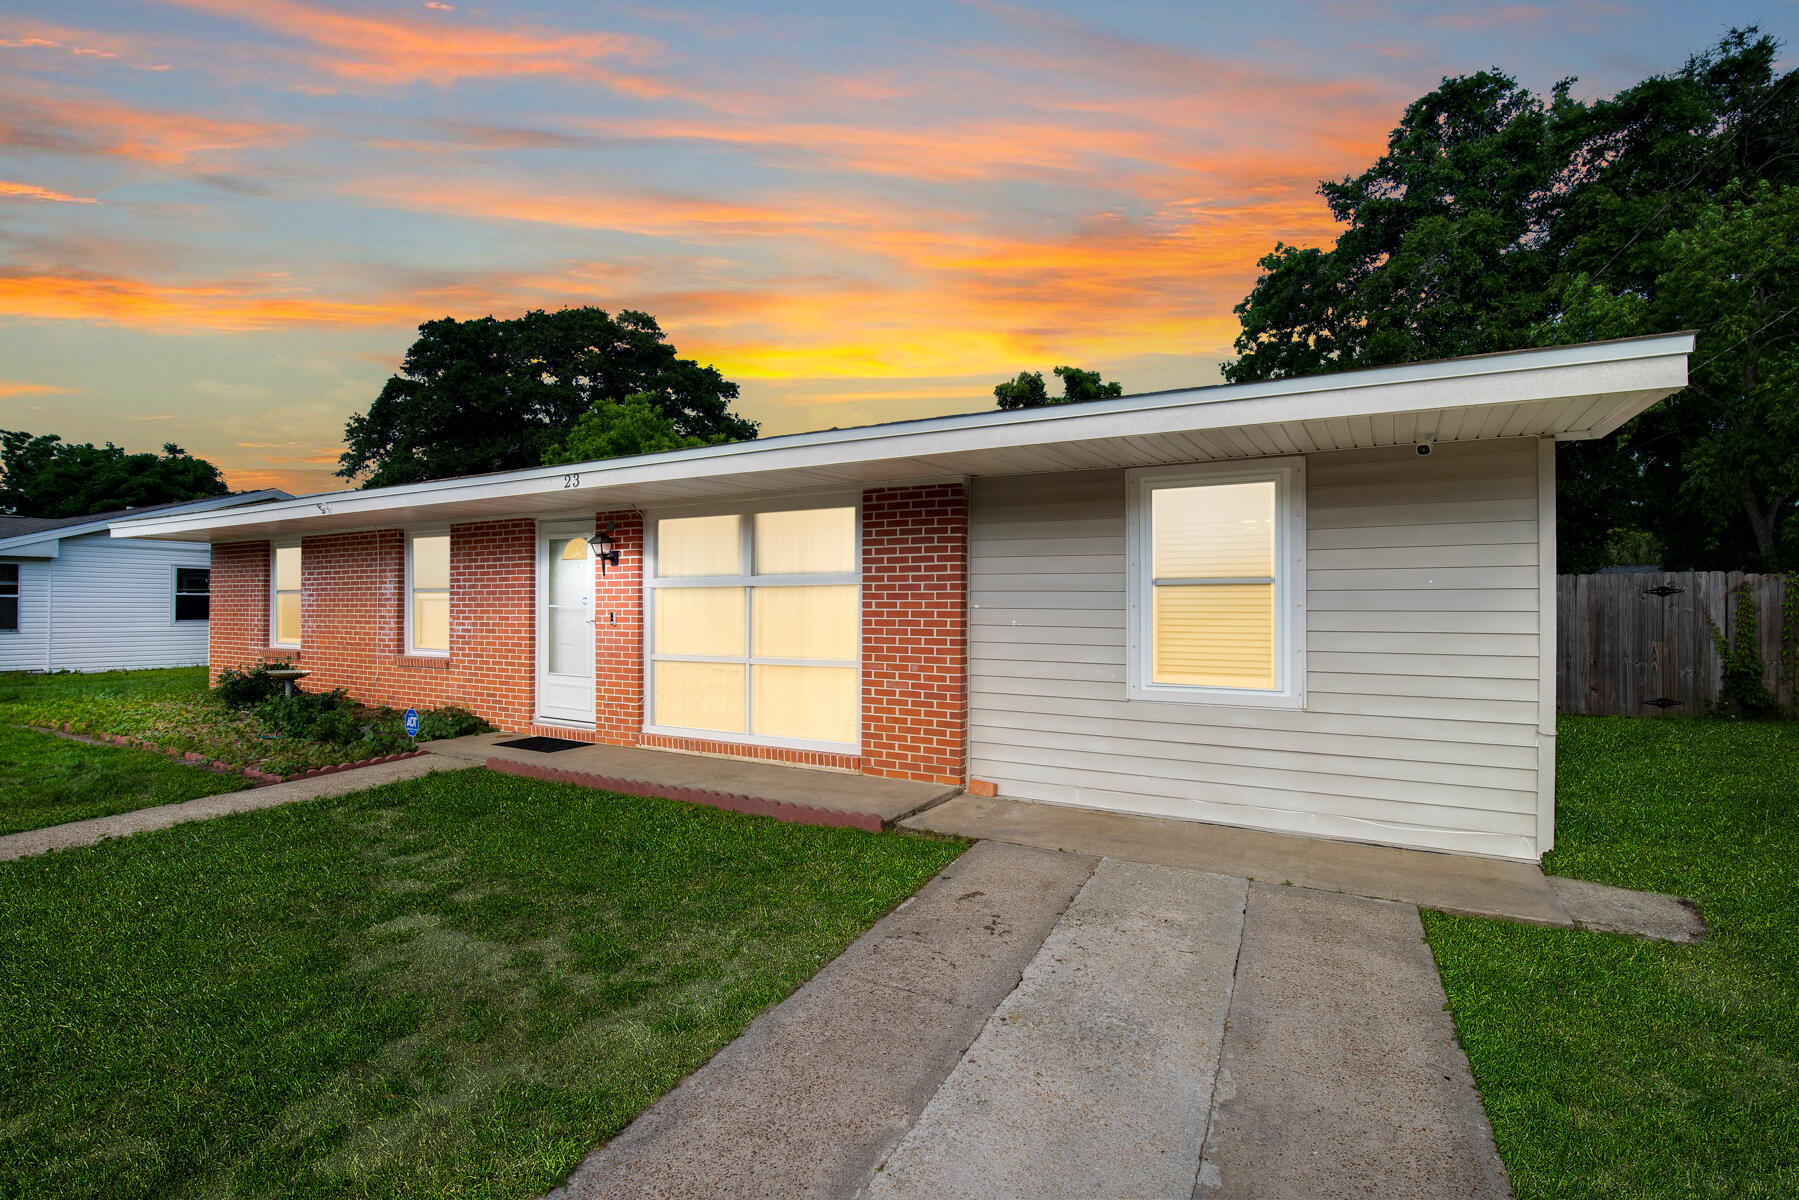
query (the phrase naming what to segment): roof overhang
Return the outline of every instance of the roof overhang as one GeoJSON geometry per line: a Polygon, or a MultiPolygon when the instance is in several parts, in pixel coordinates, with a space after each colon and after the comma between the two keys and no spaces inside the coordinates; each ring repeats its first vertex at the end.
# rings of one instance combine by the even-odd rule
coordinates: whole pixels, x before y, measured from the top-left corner
{"type": "Polygon", "coordinates": [[[1693,335],[1678,333],[1263,382],[1178,390],[1027,410],[985,412],[787,436],[659,454],[370,489],[335,492],[212,512],[150,516],[112,524],[113,536],[225,542],[376,527],[434,525],[522,516],[549,517],[792,492],[903,484],[950,477],[977,477],[1246,458],[1371,447],[1523,437],[1571,440],[1601,437],[1686,384],[1693,335]]]}

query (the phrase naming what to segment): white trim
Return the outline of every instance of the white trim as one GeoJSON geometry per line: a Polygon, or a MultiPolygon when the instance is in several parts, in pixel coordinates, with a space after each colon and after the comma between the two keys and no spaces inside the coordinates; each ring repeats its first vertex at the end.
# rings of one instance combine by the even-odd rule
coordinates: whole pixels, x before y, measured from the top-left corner
{"type": "MultiPolygon", "coordinates": [[[[420,537],[441,537],[449,539],[451,534],[448,526],[402,530],[403,544],[403,586],[402,595],[403,617],[403,643],[406,655],[413,657],[449,658],[449,647],[438,649],[415,647],[413,640],[413,540],[420,537]]],[[[444,591],[448,608],[453,605],[453,590],[447,579],[444,591]]]]}
{"type": "Polygon", "coordinates": [[[1131,700],[1231,706],[1305,708],[1306,481],[1304,456],[1230,462],[1133,469],[1126,472],[1127,614],[1127,695],[1131,700]],[[1252,481],[1276,483],[1276,644],[1277,687],[1272,690],[1158,684],[1151,682],[1149,626],[1152,552],[1148,502],[1152,491],[1165,487],[1198,486],[1252,481]]]}
{"type": "Polygon", "coordinates": [[[287,537],[269,540],[269,569],[267,599],[268,629],[267,644],[270,649],[299,650],[303,649],[304,629],[304,562],[303,539],[299,534],[287,537]],[[297,593],[301,599],[301,639],[291,643],[278,641],[278,601],[279,597],[277,551],[289,548],[299,550],[301,554],[301,586],[297,593]]]}
{"type": "Polygon", "coordinates": [[[1555,846],[1555,829],[1558,642],[1556,460],[1556,440],[1547,438],[1539,440],[1537,473],[1538,525],[1539,687],[1538,740],[1538,801],[1536,851],[1539,857],[1555,846]]]}
{"type": "Polygon", "coordinates": [[[803,750],[852,756],[860,753],[862,652],[861,631],[862,494],[856,491],[833,490],[791,494],[749,502],[730,503],[710,502],[663,506],[643,511],[642,618],[643,637],[642,656],[643,733],[706,740],[739,745],[803,750]],[[754,596],[745,595],[743,656],[664,654],[655,652],[654,593],[661,588],[738,588],[748,592],[757,587],[796,587],[853,586],[857,588],[857,658],[853,660],[823,660],[756,657],[753,653],[754,596]],[[744,717],[746,726],[754,726],[753,668],[757,666],[783,665],[854,669],[856,674],[855,742],[839,743],[756,734],[752,729],[734,732],[659,725],[655,721],[655,662],[727,662],[744,666],[744,717]],[[760,513],[845,508],[852,510],[854,573],[758,575],[754,573],[754,516],[760,513]],[[730,576],[658,577],[657,523],[661,520],[713,515],[741,516],[739,532],[740,567],[748,572],[730,576]]]}
{"type": "MultiPolygon", "coordinates": [[[[1389,413],[1456,410],[1602,395],[1619,397],[1623,407],[1606,417],[1621,419],[1685,385],[1692,334],[1671,334],[1290,379],[1189,389],[1013,411],[992,410],[843,430],[832,430],[594,462],[508,472],[375,489],[354,489],[200,515],[144,518],[112,525],[113,536],[172,538],[202,534],[218,541],[232,540],[232,531],[288,521],[358,524],[367,514],[436,505],[470,505],[499,500],[531,500],[540,511],[557,496],[572,510],[589,507],[605,491],[669,481],[706,480],[721,492],[741,489],[746,478],[776,472],[901,462],[922,457],[1389,413]]],[[[1538,432],[1528,424],[1513,437],[1538,432]]]]}

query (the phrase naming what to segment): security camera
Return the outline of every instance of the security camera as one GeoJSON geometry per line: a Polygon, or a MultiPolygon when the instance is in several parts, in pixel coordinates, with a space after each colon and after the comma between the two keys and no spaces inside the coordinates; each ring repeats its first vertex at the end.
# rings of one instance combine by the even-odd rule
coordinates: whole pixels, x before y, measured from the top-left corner
{"type": "Polygon", "coordinates": [[[1433,445],[1431,440],[1426,439],[1416,443],[1414,448],[1417,455],[1421,456],[1428,456],[1432,453],[1433,445]]]}

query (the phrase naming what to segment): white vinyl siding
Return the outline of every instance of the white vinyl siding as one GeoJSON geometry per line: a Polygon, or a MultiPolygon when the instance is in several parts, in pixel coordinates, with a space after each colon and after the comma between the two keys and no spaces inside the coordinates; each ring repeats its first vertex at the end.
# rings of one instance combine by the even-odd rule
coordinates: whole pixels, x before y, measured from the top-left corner
{"type": "Polygon", "coordinates": [[[209,621],[173,619],[173,588],[176,567],[210,569],[210,547],[202,543],[181,543],[112,538],[104,531],[62,539],[57,559],[21,561],[21,632],[0,635],[0,670],[64,670],[83,671],[199,665],[207,662],[209,621]]]}
{"type": "Polygon", "coordinates": [[[1536,442],[1521,440],[1438,446],[1427,458],[1406,447],[1307,456],[1306,681],[1304,709],[1132,701],[1127,690],[1125,472],[1101,471],[977,480],[972,486],[970,540],[970,774],[1009,796],[1408,846],[1525,858],[1536,857],[1539,694],[1536,442]]]}

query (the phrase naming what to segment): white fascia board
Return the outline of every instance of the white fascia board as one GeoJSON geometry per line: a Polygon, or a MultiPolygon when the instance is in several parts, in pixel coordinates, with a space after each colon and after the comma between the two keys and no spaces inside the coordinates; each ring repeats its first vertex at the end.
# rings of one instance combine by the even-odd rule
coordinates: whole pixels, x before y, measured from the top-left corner
{"type": "Polygon", "coordinates": [[[60,537],[23,535],[14,539],[0,542],[0,558],[18,558],[38,560],[46,560],[60,558],[60,537]]]}
{"type": "Polygon", "coordinates": [[[226,533],[235,527],[329,515],[340,518],[483,500],[558,496],[566,502],[587,491],[706,476],[719,480],[783,470],[838,466],[963,452],[1386,413],[1398,413],[1604,394],[1667,394],[1684,386],[1693,335],[1673,334],[1244,384],[1179,390],[1033,409],[974,413],[796,435],[620,459],[537,468],[376,489],[355,489],[233,508],[215,513],[143,518],[114,524],[112,536],[161,538],[226,533]]]}

